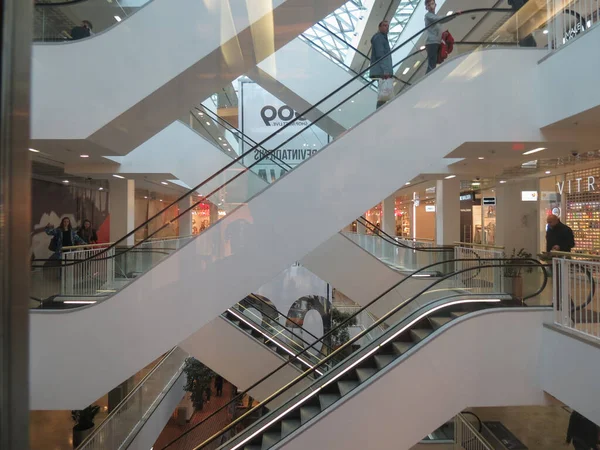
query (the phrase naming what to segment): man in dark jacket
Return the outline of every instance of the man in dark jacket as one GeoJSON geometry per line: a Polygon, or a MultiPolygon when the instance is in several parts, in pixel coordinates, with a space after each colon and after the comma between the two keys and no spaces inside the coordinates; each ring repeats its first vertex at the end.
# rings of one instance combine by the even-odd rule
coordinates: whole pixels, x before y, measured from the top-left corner
{"type": "Polygon", "coordinates": [[[597,449],[598,439],[598,426],[574,410],[570,417],[566,440],[567,445],[572,442],[575,449],[578,450],[586,450],[597,449]]]}
{"type": "Polygon", "coordinates": [[[71,37],[73,40],[77,40],[85,38],[90,36],[91,35],[92,25],[90,21],[84,20],[81,26],[77,26],[72,29],[71,32],[71,37]]]}
{"type": "MultiPolygon", "coordinates": [[[[390,53],[390,47],[388,39],[389,25],[389,21],[382,21],[379,25],[379,30],[371,39],[372,50],[371,51],[371,62],[370,77],[374,79],[387,79],[393,76],[393,70],[392,57],[390,53]]],[[[376,107],[378,108],[384,104],[385,102],[378,101],[376,107]]]]}
{"type": "Polygon", "coordinates": [[[548,226],[546,234],[546,251],[548,252],[555,251],[570,252],[573,247],[575,247],[574,235],[571,228],[561,222],[557,216],[552,214],[547,217],[547,222],[548,226]]]}

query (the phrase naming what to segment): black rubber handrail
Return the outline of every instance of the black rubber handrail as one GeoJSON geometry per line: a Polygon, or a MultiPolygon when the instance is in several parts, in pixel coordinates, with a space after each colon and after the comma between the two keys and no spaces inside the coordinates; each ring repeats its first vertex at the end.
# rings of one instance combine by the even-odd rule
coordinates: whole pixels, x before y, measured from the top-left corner
{"type": "MultiPolygon", "coordinates": [[[[437,285],[450,278],[469,271],[484,268],[503,268],[508,265],[497,261],[510,262],[511,267],[524,267],[528,268],[539,267],[544,275],[542,285],[538,290],[522,299],[523,302],[540,294],[545,289],[548,279],[548,274],[545,269],[546,265],[534,259],[520,259],[521,263],[514,263],[515,259],[509,260],[502,258],[492,258],[483,261],[491,262],[495,260],[496,264],[487,264],[480,267],[469,267],[448,274],[438,279],[408,299],[402,302],[367,328],[345,343],[313,367],[296,378],[238,418],[195,448],[197,450],[212,442],[224,433],[233,428],[245,418],[278,396],[284,391],[315,372],[321,367],[332,359],[334,355],[340,354],[345,348],[349,348],[354,343],[382,324],[401,309],[410,304],[437,285]]],[[[222,407],[166,445],[160,450],[165,450],[189,433],[230,405],[228,404],[222,407]]],[[[272,376],[287,364],[283,364],[264,377],[233,399],[231,403],[236,402],[258,385],[272,376]]],[[[365,310],[389,292],[417,274],[417,271],[392,287],[362,308],[357,314],[365,310]]],[[[472,259],[456,259],[448,262],[473,261],[472,259]]],[[[303,352],[300,352],[296,357],[301,356],[303,352]]],[[[343,326],[347,321],[339,325],[343,326]]],[[[324,335],[321,340],[328,336],[324,335]]],[[[430,268],[429,266],[421,270],[430,268]]],[[[342,362],[338,361],[336,365],[342,362]]]]}
{"type": "Polygon", "coordinates": [[[69,1],[47,2],[35,2],[34,5],[36,7],[57,7],[68,6],[87,2],[88,0],[71,0],[69,1]]]}
{"type": "MultiPolygon", "coordinates": [[[[85,260],[74,262],[66,265],[80,264],[93,259],[100,260],[99,256],[107,252],[113,247],[147,226],[151,222],[170,208],[177,205],[181,201],[237,164],[257,148],[295,123],[291,121],[261,141],[254,147],[234,159],[228,164],[203,181],[150,218],[117,241],[111,246],[85,260]]],[[[410,37],[404,42],[376,61],[371,65],[304,111],[298,117],[303,117],[334,96],[369,71],[376,64],[402,48],[429,28],[438,24],[452,20],[462,14],[481,12],[503,12],[512,11],[512,9],[502,8],[475,8],[447,16],[425,27],[410,37]]],[[[306,130],[302,129],[275,148],[264,153],[261,157],[229,179],[228,181],[216,188],[200,200],[184,210],[145,239],[148,239],[166,227],[173,221],[192,210],[196,205],[205,201],[224,187],[247,172],[262,161],[271,157],[277,150],[306,130]]],[[[371,84],[366,84],[357,91],[327,111],[312,123],[307,126],[307,128],[312,126],[333,111],[341,104],[361,92],[371,84]]],[[[141,241],[133,246],[132,249],[145,241],[141,241]]],[[[405,57],[403,61],[409,58],[405,57]]]]}
{"type": "MultiPolygon", "coordinates": [[[[337,354],[348,345],[354,342],[384,323],[385,319],[396,313],[400,309],[412,302],[433,287],[449,278],[461,273],[484,268],[503,267],[507,266],[506,262],[511,262],[511,266],[521,266],[530,268],[535,267],[540,267],[544,274],[544,282],[542,286],[539,290],[523,299],[523,301],[536,296],[544,290],[547,283],[548,276],[545,269],[545,265],[534,259],[522,259],[523,263],[519,264],[512,264],[515,259],[494,258],[481,261],[488,261],[486,262],[499,261],[504,262],[499,264],[470,267],[450,273],[440,278],[419,292],[414,296],[406,300],[376,321],[370,326],[329,355],[300,377],[304,378],[306,374],[322,366],[324,362],[329,361],[333,355],[337,354]]],[[[322,342],[339,328],[344,326],[358,315],[366,310],[390,292],[409,280],[418,277],[420,273],[438,265],[447,263],[466,262],[473,262],[473,259],[456,259],[443,262],[435,263],[418,270],[412,273],[388,289],[354,313],[346,320],[342,322],[335,328],[331,330],[316,341],[312,345],[322,342]]],[[[208,416],[203,420],[166,445],[162,450],[166,449],[193,430],[209,420],[232,403],[236,403],[252,390],[287,365],[287,363],[281,365],[268,374],[264,376],[237,396],[229,403],[223,406],[208,416]]],[[[290,362],[306,353],[309,349],[308,347],[287,362],[290,362]]]]}

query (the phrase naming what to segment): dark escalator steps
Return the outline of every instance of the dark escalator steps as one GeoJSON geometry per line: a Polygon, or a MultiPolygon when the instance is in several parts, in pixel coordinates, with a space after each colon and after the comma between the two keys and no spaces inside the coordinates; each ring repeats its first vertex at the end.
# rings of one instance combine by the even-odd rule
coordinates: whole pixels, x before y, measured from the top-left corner
{"type": "Polygon", "coordinates": [[[261,450],[266,450],[270,448],[280,441],[281,439],[281,432],[277,431],[267,431],[269,432],[265,432],[262,436],[262,443],[261,450]]]}
{"type": "Polygon", "coordinates": [[[379,370],[380,370],[389,364],[396,359],[396,356],[392,355],[384,354],[374,355],[374,359],[379,370]]]}
{"type": "Polygon", "coordinates": [[[281,436],[282,440],[284,438],[296,430],[301,426],[301,420],[299,419],[284,419],[281,423],[281,436]]]}
{"type": "Polygon", "coordinates": [[[393,346],[395,350],[398,355],[401,355],[405,353],[416,344],[413,342],[397,341],[393,343],[393,346]]]}
{"type": "Polygon", "coordinates": [[[319,394],[320,410],[321,408],[321,412],[341,398],[341,396],[336,394],[319,394]]]}
{"type": "Polygon", "coordinates": [[[259,445],[246,445],[245,447],[244,445],[244,450],[261,450],[261,446],[259,445]]]}
{"type": "Polygon", "coordinates": [[[319,406],[312,405],[308,405],[306,406],[301,406],[300,409],[300,416],[301,424],[304,424],[317,415],[321,412],[321,410],[319,406]]]}
{"type": "Polygon", "coordinates": [[[374,368],[359,368],[355,370],[361,384],[362,383],[364,382],[376,373],[378,370],[374,368]]]}
{"type": "Polygon", "coordinates": [[[339,391],[341,395],[341,396],[345,396],[348,393],[360,385],[359,381],[338,381],[337,383],[339,391]]]}
{"type": "Polygon", "coordinates": [[[456,312],[451,312],[450,315],[454,318],[458,318],[468,313],[466,312],[468,311],[454,311],[456,312]]]}
{"type": "Polygon", "coordinates": [[[419,328],[417,329],[411,329],[410,332],[411,335],[416,342],[419,342],[427,338],[433,331],[432,329],[419,328]]]}
{"type": "Polygon", "coordinates": [[[448,323],[453,319],[452,317],[438,316],[436,317],[431,317],[429,318],[430,322],[435,330],[439,329],[440,328],[448,323]]]}

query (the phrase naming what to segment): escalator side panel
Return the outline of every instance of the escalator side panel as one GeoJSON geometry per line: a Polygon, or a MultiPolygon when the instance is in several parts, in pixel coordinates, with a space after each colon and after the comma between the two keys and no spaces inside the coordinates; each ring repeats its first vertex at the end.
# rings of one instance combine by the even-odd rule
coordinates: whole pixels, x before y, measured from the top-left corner
{"type": "Polygon", "coordinates": [[[404,357],[397,360],[358,389],[356,393],[337,403],[318,418],[274,448],[289,450],[316,448],[360,450],[367,448],[389,448],[408,449],[433,430],[467,407],[530,405],[546,404],[540,381],[540,364],[543,323],[551,318],[551,311],[538,310],[489,310],[476,313],[465,320],[461,319],[404,357]]]}

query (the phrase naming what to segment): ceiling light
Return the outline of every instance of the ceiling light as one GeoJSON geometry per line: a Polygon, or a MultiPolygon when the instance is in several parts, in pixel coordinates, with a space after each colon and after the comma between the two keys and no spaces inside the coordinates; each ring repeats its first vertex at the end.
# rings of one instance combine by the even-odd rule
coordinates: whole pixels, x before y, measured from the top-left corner
{"type": "Polygon", "coordinates": [[[404,69],[403,74],[404,75],[405,75],[409,72],[410,68],[409,69],[408,67],[404,69]]]}
{"type": "Polygon", "coordinates": [[[222,140],[222,137],[218,137],[219,140],[222,140]]]}
{"type": "Polygon", "coordinates": [[[452,179],[456,177],[456,175],[448,175],[450,176],[446,176],[445,179],[452,179]]]}
{"type": "Polygon", "coordinates": [[[551,171],[547,170],[549,171],[545,171],[545,174],[551,174],[551,171]]]}
{"type": "Polygon", "coordinates": [[[225,142],[221,144],[224,146],[225,146],[229,145],[225,142]]]}
{"type": "Polygon", "coordinates": [[[101,187],[100,186],[99,191],[102,191],[103,189],[103,187],[101,187]]]}
{"type": "Polygon", "coordinates": [[[36,153],[38,153],[41,151],[31,148],[29,148],[29,151],[36,153]]]}
{"type": "Polygon", "coordinates": [[[478,182],[472,182],[472,185],[474,186],[478,186],[482,183],[478,182]]]}
{"type": "Polygon", "coordinates": [[[406,182],[405,185],[410,185],[411,183],[410,182],[406,182]]]}
{"type": "Polygon", "coordinates": [[[505,184],[506,182],[506,180],[500,180],[499,183],[501,184],[505,184]]]}
{"type": "Polygon", "coordinates": [[[417,60],[414,65],[413,68],[417,68],[421,63],[421,61],[419,60],[417,60]]]}
{"type": "Polygon", "coordinates": [[[528,155],[536,153],[547,149],[543,147],[541,147],[539,148],[534,149],[523,153],[523,155],[528,155]]]}
{"type": "Polygon", "coordinates": [[[341,108],[337,110],[340,112],[343,110],[341,108]]]}
{"type": "Polygon", "coordinates": [[[479,160],[483,160],[486,158],[482,157],[478,157],[479,160]]]}
{"type": "Polygon", "coordinates": [[[69,180],[63,180],[63,183],[68,184],[69,182],[69,180]]]}
{"type": "Polygon", "coordinates": [[[162,198],[161,200],[160,198],[160,202],[163,202],[162,198]]]}
{"type": "Polygon", "coordinates": [[[81,158],[89,158],[89,155],[85,154],[80,155],[81,158]]]}
{"type": "Polygon", "coordinates": [[[122,18],[121,20],[120,16],[115,15],[114,17],[117,22],[121,22],[122,18]]]}
{"type": "Polygon", "coordinates": [[[426,46],[422,46],[421,45],[420,50],[425,50],[426,48],[426,46]]]}
{"type": "Polygon", "coordinates": [[[113,177],[121,179],[124,179],[125,177],[115,174],[113,174],[113,177]]]}
{"type": "Polygon", "coordinates": [[[351,99],[351,103],[354,103],[356,101],[352,100],[351,99]]]}
{"type": "Polygon", "coordinates": [[[210,122],[207,121],[206,124],[209,125],[210,125],[210,122]]]}
{"type": "Polygon", "coordinates": [[[202,112],[198,111],[198,115],[203,116],[204,114],[202,112]]]}
{"type": "Polygon", "coordinates": [[[147,199],[149,197],[145,196],[144,195],[144,199],[147,199]]]}
{"type": "Polygon", "coordinates": [[[550,32],[549,31],[548,29],[544,29],[543,32],[544,35],[546,35],[550,32]]]}
{"type": "Polygon", "coordinates": [[[447,11],[449,12],[445,15],[448,16],[449,16],[453,14],[453,11],[447,11]]]}
{"type": "Polygon", "coordinates": [[[166,185],[168,185],[168,183],[164,181],[161,181],[161,184],[166,185]]]}

